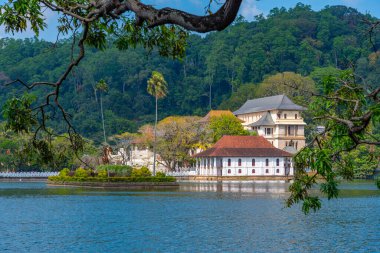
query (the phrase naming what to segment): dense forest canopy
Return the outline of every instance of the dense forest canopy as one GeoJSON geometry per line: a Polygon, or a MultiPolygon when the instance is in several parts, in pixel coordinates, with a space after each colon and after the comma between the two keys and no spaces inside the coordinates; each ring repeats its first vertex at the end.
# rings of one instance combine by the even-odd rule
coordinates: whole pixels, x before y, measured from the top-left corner
{"type": "MultiPolygon", "coordinates": [[[[331,6],[319,11],[313,11],[308,5],[298,4],[292,9],[274,8],[267,17],[258,16],[254,22],[248,22],[239,17],[233,25],[221,32],[212,32],[203,37],[193,34],[187,40],[186,58],[175,61],[161,57],[155,50],[150,53],[139,47],[122,51],[117,49],[112,38],[107,39],[107,50],[88,49],[86,57],[70,75],[66,84],[61,89],[61,102],[64,107],[73,117],[73,124],[79,133],[100,143],[102,139],[102,126],[100,116],[99,95],[95,86],[99,80],[104,79],[109,86],[109,90],[103,97],[106,130],[109,135],[128,131],[132,132],[137,130],[139,126],[154,121],[154,99],[146,92],[147,80],[154,69],[163,73],[168,84],[169,96],[159,101],[160,119],[172,115],[204,115],[211,108],[215,109],[221,107],[233,110],[241,105],[235,102],[238,94],[249,94],[256,96],[255,87],[266,78],[281,72],[294,72],[318,80],[320,73],[326,73],[332,68],[346,69],[353,66],[366,83],[375,85],[374,81],[378,79],[378,57],[374,57],[373,48],[377,48],[376,39],[374,46],[370,43],[367,26],[363,20],[374,20],[370,16],[359,13],[354,9],[342,6],[331,6]]],[[[0,83],[19,78],[28,83],[41,80],[54,81],[62,74],[70,60],[71,41],[67,39],[52,43],[37,39],[18,40],[5,38],[0,40],[0,83]]],[[[7,98],[26,92],[21,85],[9,87],[0,86],[0,99],[1,107],[7,98]]],[[[31,90],[38,99],[42,99],[46,93],[45,88],[31,90]]],[[[63,131],[65,122],[54,121],[52,126],[63,131]]]]}

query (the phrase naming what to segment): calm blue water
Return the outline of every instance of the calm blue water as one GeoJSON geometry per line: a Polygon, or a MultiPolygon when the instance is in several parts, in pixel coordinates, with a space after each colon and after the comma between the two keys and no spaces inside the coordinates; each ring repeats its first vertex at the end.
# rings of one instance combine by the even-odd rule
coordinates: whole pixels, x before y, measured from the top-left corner
{"type": "Polygon", "coordinates": [[[306,216],[301,213],[298,207],[287,209],[283,208],[287,185],[283,183],[183,183],[179,191],[149,192],[137,192],[90,190],[46,187],[44,183],[0,183],[0,252],[7,252],[380,252],[380,193],[373,184],[347,184],[342,186],[342,198],[331,201],[324,201],[323,209],[317,213],[306,216]]]}

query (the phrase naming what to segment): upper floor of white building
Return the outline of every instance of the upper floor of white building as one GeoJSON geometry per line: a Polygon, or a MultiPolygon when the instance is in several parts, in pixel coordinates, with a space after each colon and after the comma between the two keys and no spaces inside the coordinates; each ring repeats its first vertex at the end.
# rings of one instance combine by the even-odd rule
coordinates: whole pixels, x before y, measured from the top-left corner
{"type": "Polygon", "coordinates": [[[305,138],[304,129],[306,124],[303,119],[301,113],[305,108],[292,102],[286,95],[279,95],[275,96],[267,97],[257,99],[249,100],[240,108],[233,113],[244,122],[243,125],[245,129],[252,131],[256,131],[259,135],[264,137],[271,142],[271,144],[278,148],[283,149],[290,146],[294,147],[295,152],[305,146],[305,138]]]}

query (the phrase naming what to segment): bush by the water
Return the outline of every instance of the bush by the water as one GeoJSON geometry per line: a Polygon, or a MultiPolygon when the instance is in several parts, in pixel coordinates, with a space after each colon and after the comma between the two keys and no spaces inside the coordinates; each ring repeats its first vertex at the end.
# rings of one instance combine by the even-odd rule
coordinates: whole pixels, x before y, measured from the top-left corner
{"type": "Polygon", "coordinates": [[[380,178],[379,176],[376,180],[376,184],[379,190],[380,188],[380,178]]]}
{"type": "Polygon", "coordinates": [[[176,182],[175,178],[170,176],[162,177],[152,177],[154,176],[148,177],[112,177],[108,178],[92,177],[82,178],[72,177],[68,177],[52,176],[48,179],[53,182],[176,182]]]}
{"type": "Polygon", "coordinates": [[[131,176],[133,169],[133,167],[126,165],[101,165],[96,168],[97,172],[98,170],[98,174],[100,173],[104,174],[104,170],[105,172],[106,170],[107,176],[109,172],[112,175],[120,177],[127,177],[131,176]]]}
{"type": "Polygon", "coordinates": [[[76,170],[74,174],[74,177],[81,178],[86,178],[91,175],[90,171],[87,170],[83,168],[80,168],[76,169],[76,170]]]}
{"type": "Polygon", "coordinates": [[[108,176],[108,172],[105,170],[102,170],[98,171],[97,177],[102,178],[107,178],[108,176]]]}
{"type": "Polygon", "coordinates": [[[147,167],[141,167],[140,169],[134,168],[132,171],[131,176],[134,177],[148,177],[152,176],[151,172],[150,171],[147,167]]]}
{"type": "Polygon", "coordinates": [[[67,176],[68,176],[70,172],[71,171],[67,168],[62,169],[59,173],[59,176],[64,176],[62,177],[67,176]]]}
{"type": "Polygon", "coordinates": [[[166,174],[164,172],[158,171],[160,172],[156,172],[156,177],[166,177],[166,174]]]}

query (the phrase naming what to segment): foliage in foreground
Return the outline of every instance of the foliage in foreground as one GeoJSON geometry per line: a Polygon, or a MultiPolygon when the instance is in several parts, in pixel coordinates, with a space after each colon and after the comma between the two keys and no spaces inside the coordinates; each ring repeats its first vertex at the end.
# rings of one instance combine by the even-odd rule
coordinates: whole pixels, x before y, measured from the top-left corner
{"type": "Polygon", "coordinates": [[[75,153],[72,147],[69,136],[66,134],[58,136],[52,136],[44,135],[43,142],[42,140],[38,141],[34,139],[34,134],[22,132],[17,133],[9,130],[2,124],[0,124],[0,170],[35,171],[57,171],[66,167],[79,166],[82,162],[77,158],[83,155],[96,155],[97,151],[92,142],[88,140],[86,140],[82,151],[75,153]]]}
{"type": "Polygon", "coordinates": [[[338,186],[338,180],[342,179],[349,180],[353,179],[358,166],[365,170],[369,170],[373,173],[379,162],[378,146],[380,145],[380,137],[376,131],[380,124],[380,105],[377,95],[380,91],[379,87],[373,92],[368,92],[371,88],[357,83],[354,75],[349,71],[343,71],[340,76],[329,76],[322,81],[323,93],[314,96],[310,104],[309,109],[313,114],[315,121],[326,128],[323,132],[315,133],[313,141],[299,152],[294,158],[294,166],[296,170],[295,181],[290,187],[291,194],[286,203],[288,207],[301,201],[304,214],[320,209],[321,203],[319,196],[311,191],[314,186],[318,185],[321,192],[329,199],[335,198],[339,195],[338,186]]]}

